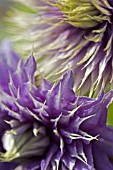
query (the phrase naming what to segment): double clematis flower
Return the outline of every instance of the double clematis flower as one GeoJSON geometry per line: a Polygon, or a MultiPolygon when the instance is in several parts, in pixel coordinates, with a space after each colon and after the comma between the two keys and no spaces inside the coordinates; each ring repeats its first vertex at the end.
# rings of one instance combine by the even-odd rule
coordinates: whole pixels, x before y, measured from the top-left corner
{"type": "Polygon", "coordinates": [[[113,31],[113,4],[112,0],[77,0],[75,3],[75,0],[50,0],[24,1],[19,0],[18,2],[22,3],[24,6],[24,8],[15,7],[11,13],[14,16],[9,20],[13,20],[13,26],[15,26],[15,32],[12,28],[13,34],[16,32],[16,36],[15,41],[21,41],[25,40],[24,44],[18,43],[26,50],[31,49],[31,44],[34,44],[34,51],[38,51],[37,58],[39,67],[41,71],[45,76],[53,81],[65,72],[70,68],[72,68],[75,76],[75,89],[80,90],[81,94],[85,94],[90,91],[90,95],[91,97],[96,89],[95,94],[98,94],[102,84],[106,92],[113,87],[113,53],[112,55],[113,37],[112,35],[113,31]]]}
{"type": "Polygon", "coordinates": [[[74,76],[72,71],[68,70],[58,82],[53,85],[47,80],[43,78],[41,84],[37,87],[35,82],[36,62],[33,56],[31,56],[25,61],[21,60],[12,50],[7,43],[4,48],[1,49],[0,56],[0,107],[0,129],[0,146],[1,152],[0,161],[0,167],[5,168],[6,164],[10,165],[9,169],[33,170],[84,170],[102,170],[100,169],[112,170],[113,166],[112,162],[113,156],[113,129],[106,126],[107,108],[113,97],[113,90],[104,95],[103,89],[95,100],[88,97],[78,96],[77,97],[73,89],[74,85],[74,76]]]}

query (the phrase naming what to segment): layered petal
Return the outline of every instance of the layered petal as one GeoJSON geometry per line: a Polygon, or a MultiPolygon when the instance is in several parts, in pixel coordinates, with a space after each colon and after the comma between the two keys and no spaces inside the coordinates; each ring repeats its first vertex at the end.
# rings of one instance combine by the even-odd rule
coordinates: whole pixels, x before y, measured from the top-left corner
{"type": "Polygon", "coordinates": [[[43,78],[41,84],[37,88],[37,82],[35,78],[36,68],[36,62],[33,56],[31,56],[25,61],[19,58],[16,69],[13,68],[13,62],[9,65],[5,64],[6,71],[8,70],[11,72],[6,76],[7,81],[6,88],[2,88],[2,82],[1,85],[1,92],[0,99],[1,103],[0,110],[1,108],[0,131],[0,166],[4,167],[6,165],[15,170],[21,169],[26,170],[34,169],[35,170],[55,170],[53,169],[61,170],[84,170],[82,169],[91,170],[99,170],[105,166],[105,164],[99,164],[100,158],[96,154],[96,153],[101,156],[101,162],[106,161],[107,170],[112,170],[113,165],[112,160],[113,155],[112,148],[112,139],[113,129],[106,126],[107,108],[113,97],[113,90],[105,94],[102,88],[96,99],[83,96],[76,96],[74,89],[74,75],[72,70],[68,70],[59,81],[53,84],[47,80],[43,78]],[[12,68],[12,73],[10,70],[12,68]]]}
{"type": "MultiPolygon", "coordinates": [[[[20,8],[18,8],[18,3],[15,7],[10,13],[11,19],[7,20],[11,23],[13,19],[13,24],[17,28],[15,29],[16,35],[13,40],[17,42],[21,41],[24,43],[16,43],[16,47],[18,50],[20,44],[26,52],[27,51],[32,48],[33,43],[34,45],[33,50],[36,52],[38,64],[41,72],[48,78],[53,81],[54,81],[70,68],[72,68],[74,72],[75,78],[75,87],[76,91],[78,90],[82,94],[87,94],[90,90],[90,97],[94,94],[97,95],[102,85],[107,92],[113,85],[112,77],[113,67],[112,54],[113,38],[112,34],[113,30],[113,18],[112,20],[113,12],[113,3],[109,0],[91,0],[93,1],[85,0],[80,0],[76,2],[73,0],[47,0],[27,1],[27,2],[19,0],[18,1],[20,8]]],[[[14,29],[10,29],[10,33],[12,31],[14,36],[14,29]]]]}

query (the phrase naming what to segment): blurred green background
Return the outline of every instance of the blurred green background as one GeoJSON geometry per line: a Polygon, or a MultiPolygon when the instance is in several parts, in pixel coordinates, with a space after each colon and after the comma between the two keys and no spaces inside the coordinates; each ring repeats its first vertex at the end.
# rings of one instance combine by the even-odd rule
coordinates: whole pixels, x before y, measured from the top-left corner
{"type": "Polygon", "coordinates": [[[8,33],[5,31],[6,25],[4,21],[4,18],[7,14],[8,9],[11,7],[12,3],[10,2],[8,1],[10,0],[0,0],[0,42],[3,38],[4,40],[4,37],[7,37],[8,33]]]}
{"type": "Polygon", "coordinates": [[[109,105],[108,110],[108,115],[107,120],[107,124],[113,126],[113,102],[109,105]]]}
{"type": "MultiPolygon", "coordinates": [[[[0,0],[0,41],[4,40],[3,39],[8,37],[8,34],[6,30],[6,26],[7,28],[8,26],[4,21],[4,19],[7,14],[7,12],[13,4],[8,0],[0,0]]],[[[109,106],[108,111],[107,124],[113,126],[113,101],[109,106]]]]}

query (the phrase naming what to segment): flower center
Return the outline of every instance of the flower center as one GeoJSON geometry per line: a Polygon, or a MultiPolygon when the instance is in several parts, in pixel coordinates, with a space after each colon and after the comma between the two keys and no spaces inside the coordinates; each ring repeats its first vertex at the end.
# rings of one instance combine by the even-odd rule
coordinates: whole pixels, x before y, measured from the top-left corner
{"type": "Polygon", "coordinates": [[[76,0],[78,1],[72,0],[55,0],[57,1],[55,5],[57,7],[62,11],[65,17],[66,22],[67,22],[72,25],[76,27],[83,28],[83,29],[90,28],[94,27],[106,20],[109,21],[110,17],[110,13],[108,9],[110,8],[110,6],[107,1],[103,2],[99,2],[99,0],[76,0]]]}

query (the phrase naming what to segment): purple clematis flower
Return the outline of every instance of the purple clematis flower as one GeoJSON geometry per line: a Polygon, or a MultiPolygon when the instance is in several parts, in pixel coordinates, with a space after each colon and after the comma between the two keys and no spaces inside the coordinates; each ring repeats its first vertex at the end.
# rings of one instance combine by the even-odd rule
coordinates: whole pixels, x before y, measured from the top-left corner
{"type": "MultiPolygon", "coordinates": [[[[73,69],[75,77],[75,90],[79,89],[82,94],[86,94],[90,90],[90,96],[92,96],[95,88],[97,93],[98,93],[102,84],[106,91],[113,87],[113,65],[112,67],[113,59],[112,51],[113,41],[113,0],[77,0],[75,3],[75,0],[49,0],[25,1],[20,1],[18,1],[22,3],[27,11],[22,8],[14,8],[13,12],[9,14],[14,16],[12,16],[11,21],[15,27],[16,36],[15,40],[20,42],[22,40],[24,44],[19,43],[23,48],[25,50],[31,49],[33,43],[34,45],[34,50],[39,53],[37,55],[38,64],[42,73],[53,81],[57,78],[63,73],[71,67],[73,69]]],[[[12,30],[13,34],[15,34],[13,28],[12,30]]]]}
{"type": "MultiPolygon", "coordinates": [[[[4,100],[8,102],[8,100],[10,100],[9,96],[10,92],[9,90],[9,86],[8,84],[10,80],[9,75],[10,74],[11,74],[16,71],[18,62],[19,62],[19,57],[12,49],[10,43],[6,40],[1,44],[0,45],[0,128],[1,126],[0,131],[0,139],[3,134],[6,128],[8,128],[7,124],[4,121],[4,120],[7,116],[7,111],[6,113],[1,103],[1,102],[5,101],[4,100]],[[7,95],[4,95],[7,97],[1,97],[3,96],[3,92],[6,92],[7,95]],[[2,113],[3,111],[3,115],[2,113]]],[[[0,150],[1,152],[1,147],[0,150]]]]}
{"type": "Polygon", "coordinates": [[[71,70],[67,71],[59,82],[53,85],[46,79],[42,78],[42,82],[38,88],[35,83],[36,61],[31,55],[26,62],[19,59],[15,66],[13,63],[13,58],[9,54],[6,62],[10,58],[12,65],[5,64],[6,72],[5,70],[7,84],[5,89],[3,88],[2,83],[0,83],[1,87],[0,95],[1,107],[1,118],[7,126],[0,124],[0,127],[4,126],[4,130],[1,135],[1,145],[2,151],[0,159],[1,160],[0,167],[7,162],[12,162],[14,167],[17,162],[17,166],[15,170],[19,169],[26,170],[75,170],[100,170],[104,169],[109,170],[113,169],[112,159],[113,155],[113,129],[106,126],[107,108],[113,97],[113,90],[104,95],[103,89],[95,100],[88,97],[80,96],[76,96],[73,90],[74,82],[74,76],[71,70]],[[15,69],[11,73],[10,68],[15,69]],[[17,69],[13,68],[17,65],[17,69]]]}

